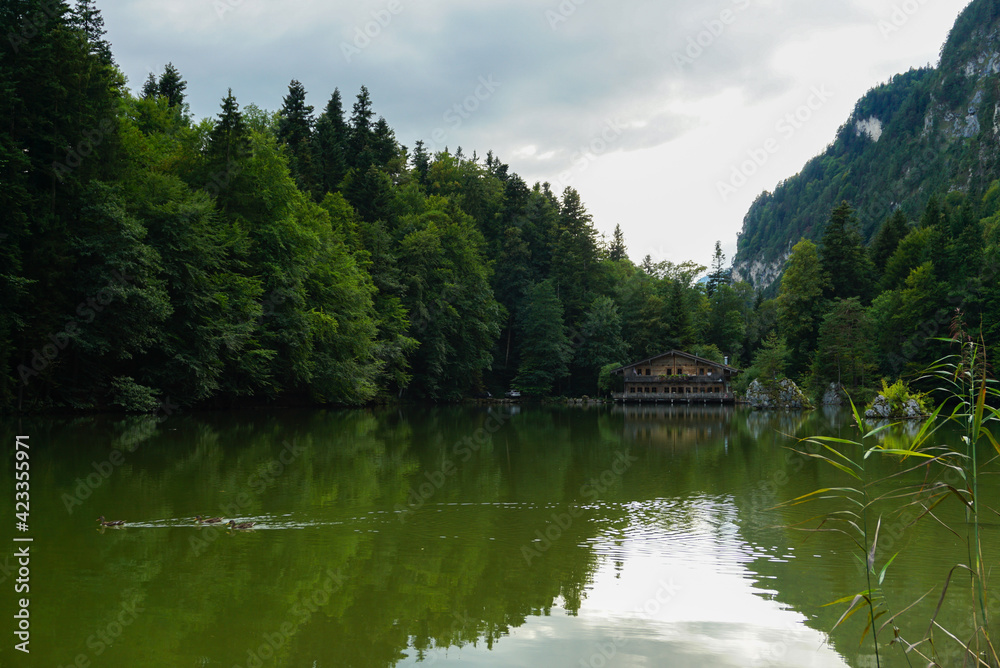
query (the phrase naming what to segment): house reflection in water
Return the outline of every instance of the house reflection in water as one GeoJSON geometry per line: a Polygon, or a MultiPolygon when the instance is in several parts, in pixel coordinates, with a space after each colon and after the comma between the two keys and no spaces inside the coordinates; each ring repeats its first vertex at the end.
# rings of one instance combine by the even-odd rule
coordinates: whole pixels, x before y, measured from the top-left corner
{"type": "Polygon", "coordinates": [[[625,403],[615,406],[612,410],[613,414],[624,416],[623,436],[625,441],[639,445],[660,448],[692,448],[709,444],[728,447],[730,434],[733,429],[732,417],[736,407],[730,405],[724,406],[700,403],[676,405],[625,403]]]}

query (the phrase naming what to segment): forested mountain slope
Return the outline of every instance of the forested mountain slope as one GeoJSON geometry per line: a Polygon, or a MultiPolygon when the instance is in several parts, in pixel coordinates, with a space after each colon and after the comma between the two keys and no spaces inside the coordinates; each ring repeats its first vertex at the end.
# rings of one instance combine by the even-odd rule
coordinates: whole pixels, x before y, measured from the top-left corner
{"type": "Polygon", "coordinates": [[[809,161],[799,173],[778,184],[773,192],[762,192],[746,214],[734,261],[734,275],[762,290],[776,284],[792,246],[802,237],[819,240],[832,210],[844,199],[854,207],[864,239],[871,240],[885,219],[898,208],[911,220],[919,218],[931,196],[953,190],[980,197],[1000,173],[1000,0],[975,0],[959,15],[942,50],[937,68],[912,69],[873,89],[862,98],[825,152],[809,161]]]}

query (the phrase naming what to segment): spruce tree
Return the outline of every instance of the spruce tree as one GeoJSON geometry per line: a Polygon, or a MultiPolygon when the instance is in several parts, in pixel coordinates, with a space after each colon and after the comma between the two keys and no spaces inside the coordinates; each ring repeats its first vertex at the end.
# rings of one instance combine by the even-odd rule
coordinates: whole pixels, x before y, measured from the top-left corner
{"type": "Polygon", "coordinates": [[[712,270],[706,283],[706,291],[708,296],[712,297],[718,288],[722,285],[728,285],[731,281],[729,274],[724,267],[726,257],[722,251],[721,246],[721,241],[716,241],[712,264],[712,270]]]}
{"type": "Polygon", "coordinates": [[[612,240],[608,249],[608,258],[612,261],[621,261],[627,259],[627,249],[625,243],[624,235],[619,224],[616,224],[612,240]]]}
{"type": "Polygon", "coordinates": [[[209,155],[218,162],[227,165],[238,156],[245,155],[250,149],[249,131],[239,110],[239,106],[230,88],[221,105],[222,110],[219,114],[218,118],[209,135],[209,155]]]}
{"type": "Polygon", "coordinates": [[[566,334],[563,318],[563,309],[551,279],[528,287],[524,306],[518,318],[521,344],[521,360],[514,386],[526,394],[534,396],[547,396],[552,394],[557,383],[569,375],[568,365],[573,352],[566,334]]]}
{"type": "Polygon", "coordinates": [[[90,52],[107,65],[114,64],[110,43],[103,37],[106,33],[103,17],[94,0],[77,0],[76,6],[70,15],[70,25],[81,31],[90,46],[90,52]]]}
{"type": "Polygon", "coordinates": [[[399,156],[399,146],[396,141],[394,132],[383,117],[380,116],[373,129],[371,149],[374,162],[379,168],[387,171],[391,171],[393,167],[392,163],[399,156]]]}
{"type": "Polygon", "coordinates": [[[340,90],[335,89],[325,109],[317,121],[314,136],[314,164],[317,172],[315,182],[320,194],[324,195],[338,190],[347,172],[347,151],[348,129],[344,119],[340,90]]]}
{"type": "Polygon", "coordinates": [[[173,66],[172,62],[168,62],[158,82],[158,94],[166,98],[168,101],[169,106],[183,108],[185,97],[184,92],[188,83],[182,79],[178,70],[173,66]]]}
{"type": "Polygon", "coordinates": [[[582,314],[587,303],[592,299],[591,290],[598,259],[596,235],[591,216],[586,210],[578,192],[568,186],[564,191],[553,248],[552,273],[569,322],[575,322],[582,314]]]}
{"type": "Polygon", "coordinates": [[[159,84],[155,75],[151,72],[150,72],[141,90],[141,97],[145,99],[153,99],[159,95],[159,84]]]}
{"type": "Polygon", "coordinates": [[[348,159],[348,167],[365,170],[375,160],[372,148],[373,138],[373,122],[374,114],[370,95],[367,87],[362,86],[353,105],[352,112],[349,122],[348,159]]]}
{"type": "Polygon", "coordinates": [[[906,235],[908,226],[905,214],[897,208],[883,223],[873,240],[868,252],[875,274],[880,277],[884,273],[886,265],[901,241],[906,235]]]}
{"type": "Polygon", "coordinates": [[[818,326],[824,310],[823,294],[826,288],[826,276],[821,264],[817,247],[813,242],[803,239],[794,246],[787,262],[778,297],[779,330],[791,349],[790,363],[793,374],[803,373],[808,367],[809,356],[815,348],[818,326]]]}
{"type": "Polygon", "coordinates": [[[418,182],[422,184],[426,184],[430,165],[430,157],[425,148],[425,143],[421,140],[417,140],[414,145],[413,160],[413,169],[418,182]]]}
{"type": "Polygon", "coordinates": [[[289,84],[288,93],[283,99],[283,104],[279,114],[279,119],[277,133],[278,140],[288,146],[294,155],[298,155],[306,147],[311,136],[314,122],[312,114],[314,110],[312,106],[306,104],[306,92],[304,86],[298,81],[293,79],[289,84]]]}
{"type": "Polygon", "coordinates": [[[820,245],[819,255],[822,268],[826,275],[826,296],[831,299],[845,299],[858,296],[865,302],[870,301],[873,284],[871,264],[863,245],[857,222],[853,215],[853,211],[848,202],[844,201],[832,211],[820,245]]]}
{"type": "Polygon", "coordinates": [[[292,80],[289,85],[288,94],[283,100],[283,105],[279,113],[277,133],[278,141],[286,145],[290,155],[289,166],[300,189],[307,192],[314,191],[313,183],[316,177],[315,170],[312,160],[313,128],[315,122],[313,116],[313,107],[306,104],[306,92],[304,87],[298,80],[292,80]]]}

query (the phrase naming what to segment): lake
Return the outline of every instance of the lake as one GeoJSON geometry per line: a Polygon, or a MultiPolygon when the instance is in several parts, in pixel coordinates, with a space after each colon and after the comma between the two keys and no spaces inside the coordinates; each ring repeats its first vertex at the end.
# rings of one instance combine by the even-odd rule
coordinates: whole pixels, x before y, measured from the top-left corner
{"type": "MultiPolygon", "coordinates": [[[[866,588],[863,570],[847,537],[833,533],[808,534],[788,527],[832,506],[774,509],[775,505],[815,490],[851,482],[832,467],[787,449],[798,435],[853,435],[847,413],[836,408],[805,413],[754,413],[738,407],[469,405],[340,411],[298,410],[177,414],[168,418],[130,417],[36,418],[0,422],[11,452],[17,434],[30,435],[30,518],[28,531],[17,533],[12,509],[0,534],[12,548],[0,573],[5,629],[0,666],[210,667],[477,666],[609,667],[614,666],[876,666],[870,641],[860,645],[864,612],[830,633],[844,607],[823,605],[866,588]],[[16,562],[12,554],[30,544],[30,656],[13,650],[16,562]],[[257,523],[251,531],[232,531],[195,522],[196,514],[257,523]],[[125,529],[99,528],[95,517],[127,521],[125,529]]],[[[930,590],[934,592],[905,616],[904,636],[923,634],[949,569],[968,555],[960,538],[932,520],[902,532],[904,522],[885,514],[879,561],[901,550],[886,579],[886,594],[897,611],[930,590]]],[[[956,584],[939,621],[960,628],[968,586],[956,584]]],[[[14,508],[14,456],[0,467],[7,508],[14,508]]],[[[934,513],[964,531],[959,504],[947,500],[934,513]]],[[[988,526],[983,533],[988,561],[998,555],[1000,532],[988,526]]],[[[900,652],[886,649],[881,666],[907,665],[900,652]]],[[[887,462],[870,461],[872,479],[892,470],[887,462]]],[[[996,500],[999,485],[989,477],[982,498],[996,500]]],[[[922,479],[917,470],[899,483],[922,479]]],[[[899,428],[890,437],[906,441],[899,428]]]]}

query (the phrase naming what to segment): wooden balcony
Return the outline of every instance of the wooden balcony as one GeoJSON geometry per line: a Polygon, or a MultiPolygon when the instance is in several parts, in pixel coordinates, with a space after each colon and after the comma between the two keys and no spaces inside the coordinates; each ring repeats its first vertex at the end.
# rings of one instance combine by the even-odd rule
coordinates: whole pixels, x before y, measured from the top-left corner
{"type": "Polygon", "coordinates": [[[612,394],[614,400],[629,403],[689,403],[693,402],[720,403],[735,403],[735,394],[731,392],[722,392],[718,393],[712,392],[671,393],[658,393],[625,392],[612,394]]]}
{"type": "Polygon", "coordinates": [[[694,375],[688,375],[679,377],[673,376],[674,377],[649,376],[631,375],[633,376],[625,376],[624,380],[627,385],[671,384],[675,385],[698,384],[716,384],[724,382],[727,379],[722,376],[694,375]]]}

